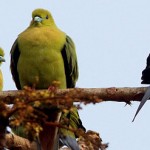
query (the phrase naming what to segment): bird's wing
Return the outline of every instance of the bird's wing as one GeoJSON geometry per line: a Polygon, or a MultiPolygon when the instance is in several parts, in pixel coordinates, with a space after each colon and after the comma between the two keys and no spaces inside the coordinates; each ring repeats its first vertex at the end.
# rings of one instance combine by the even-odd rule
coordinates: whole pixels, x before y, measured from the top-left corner
{"type": "Polygon", "coordinates": [[[20,80],[19,82],[19,77],[17,69],[17,65],[20,54],[18,45],[17,40],[17,38],[13,45],[10,52],[11,58],[10,67],[13,79],[16,85],[17,89],[21,89],[20,80]]]}
{"type": "MultiPolygon", "coordinates": [[[[62,54],[64,62],[65,71],[67,84],[67,88],[71,88],[75,87],[76,81],[78,78],[78,69],[77,58],[75,48],[75,46],[72,40],[69,36],[66,36],[66,42],[62,50],[62,54]]],[[[76,135],[72,132],[68,130],[64,129],[61,129],[59,130],[60,134],[60,144],[65,145],[66,145],[73,150],[79,150],[79,146],[76,140],[76,135]]],[[[85,132],[85,129],[82,124],[81,120],[80,120],[78,112],[76,107],[74,107],[73,106],[72,111],[69,111],[62,114],[61,119],[62,120],[64,119],[62,118],[67,118],[69,121],[67,125],[66,124],[64,125],[74,129],[82,128],[85,132]]]]}
{"type": "Polygon", "coordinates": [[[67,84],[67,88],[71,88],[75,87],[76,80],[78,79],[78,69],[77,58],[75,48],[75,46],[72,40],[69,36],[66,36],[66,42],[61,52],[62,52],[62,54],[64,62],[66,77],[67,84]]]}

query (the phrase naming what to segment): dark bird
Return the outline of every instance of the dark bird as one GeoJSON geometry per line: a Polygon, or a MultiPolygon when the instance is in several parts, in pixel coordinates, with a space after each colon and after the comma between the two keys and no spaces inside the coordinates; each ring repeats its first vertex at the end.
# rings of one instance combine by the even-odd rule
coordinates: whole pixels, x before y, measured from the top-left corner
{"type": "MultiPolygon", "coordinates": [[[[142,72],[142,78],[141,76],[142,81],[141,84],[150,84],[150,53],[149,56],[147,58],[147,62],[146,67],[142,72]]],[[[150,97],[150,87],[148,87],[141,101],[139,106],[133,119],[132,122],[134,121],[137,115],[145,103],[150,97]]]]}

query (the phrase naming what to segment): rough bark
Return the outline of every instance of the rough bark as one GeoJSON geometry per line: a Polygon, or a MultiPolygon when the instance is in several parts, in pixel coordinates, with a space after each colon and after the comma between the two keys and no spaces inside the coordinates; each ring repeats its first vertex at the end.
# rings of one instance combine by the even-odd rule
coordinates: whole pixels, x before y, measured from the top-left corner
{"type": "MultiPolygon", "coordinates": [[[[62,99],[68,97],[73,99],[74,101],[75,102],[96,103],[104,101],[112,101],[121,102],[130,103],[130,101],[140,101],[147,88],[148,87],[135,87],[131,88],[129,87],[119,88],[112,87],[108,88],[84,88],[66,89],[56,90],[55,93],[56,94],[52,97],[47,90],[39,90],[35,91],[35,95],[36,93],[37,95],[42,92],[43,94],[43,98],[41,95],[40,100],[42,100],[46,98],[52,100],[52,101],[60,98],[62,99]],[[45,92],[45,96],[44,94],[45,92]]],[[[24,95],[24,91],[4,91],[0,92],[0,100],[8,104],[13,104],[15,99],[19,97],[23,97],[24,95]]],[[[34,95],[30,98],[33,100],[35,99],[36,101],[37,97],[34,95]]]]}

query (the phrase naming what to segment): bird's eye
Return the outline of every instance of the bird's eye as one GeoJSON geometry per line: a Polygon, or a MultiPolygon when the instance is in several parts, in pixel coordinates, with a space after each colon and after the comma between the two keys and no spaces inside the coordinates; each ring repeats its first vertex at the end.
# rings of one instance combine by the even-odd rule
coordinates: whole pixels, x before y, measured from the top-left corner
{"type": "Polygon", "coordinates": [[[49,18],[47,14],[46,19],[48,19],[49,18]]]}

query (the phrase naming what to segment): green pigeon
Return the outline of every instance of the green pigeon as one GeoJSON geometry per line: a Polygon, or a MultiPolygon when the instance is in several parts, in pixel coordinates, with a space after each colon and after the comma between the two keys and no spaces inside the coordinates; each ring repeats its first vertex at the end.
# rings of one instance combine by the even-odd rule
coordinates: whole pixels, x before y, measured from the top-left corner
{"type": "MultiPolygon", "coordinates": [[[[16,85],[17,89],[23,89],[24,86],[34,87],[36,89],[48,89],[52,85],[53,81],[59,81],[60,85],[59,88],[63,89],[70,88],[74,88],[78,77],[78,69],[77,58],[74,44],[71,38],[62,31],[57,27],[51,14],[48,10],[42,9],[37,9],[32,12],[32,20],[28,28],[20,34],[14,43],[10,52],[11,56],[11,62],[10,66],[12,75],[16,85]]],[[[51,112],[49,117],[50,121],[54,121],[59,120],[60,114],[62,118],[66,117],[69,121],[67,124],[68,127],[75,129],[81,128],[85,130],[80,119],[76,108],[73,107],[73,111],[64,112],[60,113],[56,112],[51,112]]],[[[75,133],[65,129],[60,128],[58,132],[59,140],[60,145],[65,145],[73,150],[79,150],[79,147],[76,141],[76,137],[75,133]]],[[[42,134],[41,132],[40,140],[43,150],[47,149],[52,143],[45,142],[51,139],[55,135],[54,128],[48,129],[51,127],[44,126],[42,134]]],[[[55,139],[56,146],[57,144],[57,136],[55,139]]],[[[54,147],[53,149],[59,149],[54,147]]]]}

